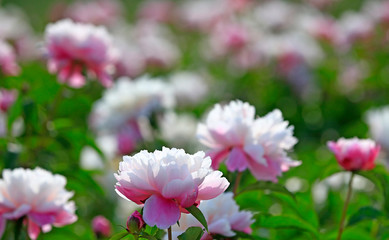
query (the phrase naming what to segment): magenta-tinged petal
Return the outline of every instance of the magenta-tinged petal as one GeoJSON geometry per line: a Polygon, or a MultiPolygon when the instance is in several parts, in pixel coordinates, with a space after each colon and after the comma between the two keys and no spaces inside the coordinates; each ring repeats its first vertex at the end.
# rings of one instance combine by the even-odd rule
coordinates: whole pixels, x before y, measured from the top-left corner
{"type": "Polygon", "coordinates": [[[40,231],[41,231],[39,226],[30,219],[28,219],[28,234],[30,238],[34,240],[37,239],[40,233],[40,231]]]}
{"type": "Polygon", "coordinates": [[[159,229],[166,229],[175,224],[179,220],[180,216],[180,211],[177,203],[172,200],[163,198],[162,196],[154,195],[147,199],[144,206],[144,211],[143,216],[144,220],[148,225],[152,226],[156,225],[159,229]]]}
{"type": "Polygon", "coordinates": [[[265,165],[267,164],[266,160],[264,157],[264,149],[261,145],[257,144],[249,144],[244,146],[244,152],[254,160],[259,163],[265,165]]]}
{"type": "Polygon", "coordinates": [[[218,169],[221,162],[226,158],[229,153],[229,149],[227,147],[226,149],[218,150],[209,151],[207,154],[211,159],[212,161],[212,165],[211,165],[213,169],[218,169]]]}
{"type": "Polygon", "coordinates": [[[31,206],[26,204],[20,205],[17,209],[12,212],[6,213],[3,214],[3,217],[7,219],[17,219],[23,216],[29,212],[31,208],[31,206]]]}
{"type": "Polygon", "coordinates": [[[246,155],[242,150],[242,149],[238,147],[234,147],[231,151],[228,158],[226,162],[226,165],[229,171],[235,171],[237,170],[241,172],[248,168],[248,160],[246,155]]]}
{"type": "Polygon", "coordinates": [[[53,214],[47,213],[29,213],[28,215],[29,219],[33,220],[34,222],[40,226],[42,226],[48,224],[52,224],[55,220],[55,216],[53,214]]]}
{"type": "Polygon", "coordinates": [[[75,69],[69,78],[69,85],[75,88],[79,88],[83,86],[85,83],[85,79],[83,75],[81,73],[81,69],[75,68],[75,69]]]}
{"type": "Polygon", "coordinates": [[[176,179],[172,180],[165,185],[162,191],[163,198],[164,197],[168,199],[177,198],[178,198],[182,196],[182,195],[186,195],[189,191],[189,193],[193,191],[194,185],[192,178],[188,178],[183,180],[179,179],[176,179]]]}
{"type": "Polygon", "coordinates": [[[200,200],[208,200],[216,197],[225,191],[229,185],[230,184],[226,178],[222,177],[221,178],[222,174],[220,171],[214,171],[206,177],[202,183],[199,187],[198,195],[197,199],[200,200]]]}
{"type": "Polygon", "coordinates": [[[5,229],[6,223],[6,219],[3,218],[1,214],[0,216],[0,239],[1,239],[5,229]]]}
{"type": "Polygon", "coordinates": [[[256,162],[252,161],[249,162],[249,169],[250,171],[254,176],[257,180],[261,180],[277,182],[278,181],[277,176],[280,176],[282,172],[280,164],[276,161],[272,161],[267,159],[267,166],[260,164],[256,162]]]}
{"type": "Polygon", "coordinates": [[[76,222],[78,218],[76,217],[78,216],[73,213],[69,212],[65,210],[63,210],[56,214],[55,220],[53,224],[57,227],[61,227],[72,223],[76,222]]]}

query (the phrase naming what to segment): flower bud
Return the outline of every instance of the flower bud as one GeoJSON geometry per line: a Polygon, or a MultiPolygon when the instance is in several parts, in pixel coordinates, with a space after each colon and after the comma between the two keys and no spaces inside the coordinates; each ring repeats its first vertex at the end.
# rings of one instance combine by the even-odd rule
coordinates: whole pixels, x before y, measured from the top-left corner
{"type": "Polygon", "coordinates": [[[359,170],[369,170],[375,167],[375,163],[374,162],[378,155],[380,148],[375,142],[369,139],[357,139],[359,138],[347,139],[342,138],[335,142],[331,141],[327,144],[330,150],[334,153],[337,160],[339,164],[346,170],[352,171],[359,170]]]}
{"type": "Polygon", "coordinates": [[[105,217],[100,215],[101,216],[96,216],[92,221],[92,228],[96,235],[100,236],[109,237],[111,233],[111,225],[109,221],[105,217]]]}
{"type": "Polygon", "coordinates": [[[136,233],[140,231],[145,226],[145,222],[144,222],[141,214],[137,211],[136,211],[128,218],[127,223],[127,231],[131,233],[136,233]]]}

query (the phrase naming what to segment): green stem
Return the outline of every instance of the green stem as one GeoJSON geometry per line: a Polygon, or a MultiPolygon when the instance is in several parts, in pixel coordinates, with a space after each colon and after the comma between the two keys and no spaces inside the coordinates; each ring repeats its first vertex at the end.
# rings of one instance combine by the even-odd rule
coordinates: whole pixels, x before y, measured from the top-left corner
{"type": "Polygon", "coordinates": [[[172,240],[172,236],[171,225],[168,229],[168,240],[172,240]]]}
{"type": "Polygon", "coordinates": [[[348,186],[348,190],[346,198],[343,209],[341,219],[338,233],[337,240],[341,240],[341,238],[344,228],[344,223],[347,210],[351,198],[352,192],[352,183],[355,173],[353,172],[352,171],[348,186]]]}
{"type": "Polygon", "coordinates": [[[22,230],[24,217],[19,218],[15,223],[14,234],[14,239],[16,240],[20,240],[21,232],[22,230]]]}
{"type": "Polygon", "coordinates": [[[242,174],[243,172],[238,172],[237,175],[237,177],[236,177],[233,189],[233,193],[235,197],[236,194],[241,180],[242,174]]]}

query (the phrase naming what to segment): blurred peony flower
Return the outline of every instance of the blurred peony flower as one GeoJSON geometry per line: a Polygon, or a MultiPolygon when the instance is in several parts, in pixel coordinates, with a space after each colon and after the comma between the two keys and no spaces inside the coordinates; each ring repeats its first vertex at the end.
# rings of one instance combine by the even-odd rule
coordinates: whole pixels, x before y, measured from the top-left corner
{"type": "MultiPolygon", "coordinates": [[[[226,192],[213,199],[205,201],[201,201],[199,208],[202,212],[207,220],[209,233],[205,233],[202,238],[202,240],[208,240],[213,239],[211,235],[221,235],[225,237],[232,237],[236,235],[234,231],[244,232],[250,235],[251,231],[250,225],[254,223],[253,214],[248,211],[239,211],[239,207],[233,198],[233,194],[230,192],[226,192]]],[[[179,222],[181,226],[174,225],[172,229],[172,233],[175,239],[188,228],[193,226],[202,227],[201,225],[192,215],[182,214],[179,222]]]]}
{"type": "Polygon", "coordinates": [[[387,106],[382,108],[378,109],[369,110],[366,117],[369,128],[371,135],[375,141],[383,147],[385,151],[389,152],[389,106],[387,106]]]}
{"type": "Polygon", "coordinates": [[[28,234],[31,239],[36,239],[41,231],[46,232],[51,231],[52,225],[59,227],[73,223],[77,220],[77,216],[74,214],[75,208],[74,202],[69,200],[74,194],[65,190],[66,178],[60,175],[52,173],[40,168],[33,169],[35,170],[18,168],[13,170],[3,170],[3,179],[0,180],[0,235],[2,235],[5,225],[5,220],[16,220],[25,217],[28,228],[28,234]]]}
{"type": "Polygon", "coordinates": [[[118,21],[118,17],[121,16],[122,7],[119,1],[113,0],[98,0],[94,1],[80,1],[76,2],[69,6],[65,12],[65,16],[77,22],[88,23],[98,25],[110,25],[118,21]]]}
{"type": "Polygon", "coordinates": [[[157,150],[152,153],[146,151],[142,151],[132,156],[124,156],[122,161],[119,166],[118,174],[114,174],[117,180],[116,189],[117,193],[122,197],[140,205],[144,204],[143,214],[143,218],[146,223],[151,226],[156,225],[158,228],[165,229],[176,223],[180,218],[180,212],[186,212],[185,208],[189,207],[202,200],[208,200],[216,197],[226,190],[229,184],[220,171],[213,171],[210,167],[211,163],[211,159],[205,156],[204,152],[198,152],[194,155],[186,154],[184,150],[174,149],[169,149],[164,147],[161,152],[157,150]]]}
{"type": "Polygon", "coordinates": [[[16,56],[14,52],[14,51],[9,44],[1,40],[0,41],[0,66],[2,71],[4,75],[16,76],[20,73],[20,69],[16,61],[16,56]]]}
{"type": "Polygon", "coordinates": [[[75,23],[68,19],[66,19],[47,26],[45,32],[45,47],[47,52],[48,62],[48,68],[50,72],[54,73],[58,72],[59,82],[68,82],[71,87],[82,87],[85,83],[85,78],[82,74],[82,70],[86,69],[88,73],[93,75],[99,79],[103,86],[108,87],[112,84],[112,80],[110,76],[110,71],[112,70],[117,53],[115,48],[113,47],[111,38],[105,28],[101,27],[96,27],[92,25],[79,23],[75,23]]]}
{"type": "Polygon", "coordinates": [[[229,171],[238,171],[242,172],[248,168],[255,177],[259,180],[268,180],[276,182],[278,177],[283,171],[287,171],[292,166],[298,166],[301,162],[293,161],[287,156],[286,151],[291,149],[296,144],[297,140],[293,135],[293,126],[288,126],[288,122],[283,121],[282,115],[279,110],[275,110],[263,117],[254,119],[255,113],[255,108],[247,103],[239,101],[232,101],[224,107],[218,104],[212,109],[207,118],[205,124],[199,124],[197,131],[197,135],[200,142],[212,150],[208,153],[212,160],[212,168],[217,169],[222,161],[227,158],[226,164],[229,171]]]}
{"type": "Polygon", "coordinates": [[[7,112],[9,108],[15,101],[17,97],[17,92],[16,90],[12,90],[0,89],[0,111],[7,112]]]}
{"type": "Polygon", "coordinates": [[[150,0],[142,3],[141,7],[139,9],[137,14],[139,18],[159,22],[169,22],[170,19],[171,21],[174,14],[174,6],[173,2],[164,0],[150,0]]]}
{"type": "Polygon", "coordinates": [[[108,219],[107,219],[103,216],[99,215],[99,216],[94,217],[92,221],[92,228],[94,232],[97,236],[100,236],[109,237],[111,233],[111,224],[108,219]]]}
{"type": "Polygon", "coordinates": [[[375,160],[378,155],[380,148],[375,142],[369,139],[360,139],[356,138],[348,139],[341,138],[336,142],[330,141],[327,143],[328,147],[335,155],[335,157],[338,162],[344,169],[349,171],[362,170],[369,170],[375,167],[375,160]]]}
{"type": "Polygon", "coordinates": [[[141,214],[137,211],[136,211],[128,218],[127,223],[127,231],[131,233],[136,233],[140,231],[141,229],[145,227],[145,223],[143,219],[141,214]]]}

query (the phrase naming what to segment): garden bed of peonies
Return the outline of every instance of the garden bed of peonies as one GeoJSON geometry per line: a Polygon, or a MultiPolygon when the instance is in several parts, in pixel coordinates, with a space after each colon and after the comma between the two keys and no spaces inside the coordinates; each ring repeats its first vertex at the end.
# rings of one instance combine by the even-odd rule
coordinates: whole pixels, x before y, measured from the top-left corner
{"type": "Polygon", "coordinates": [[[281,239],[389,239],[389,194],[388,187],[389,115],[388,46],[389,1],[317,0],[282,1],[278,0],[187,0],[183,1],[163,0],[137,1],[102,0],[90,1],[54,1],[38,0],[33,4],[20,0],[3,0],[0,4],[0,213],[0,239],[113,239],[281,239]]]}

